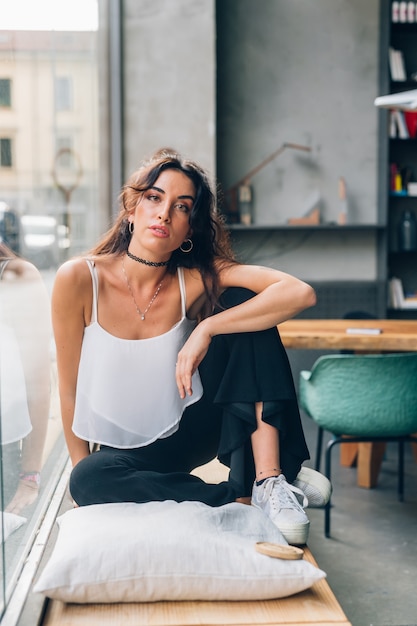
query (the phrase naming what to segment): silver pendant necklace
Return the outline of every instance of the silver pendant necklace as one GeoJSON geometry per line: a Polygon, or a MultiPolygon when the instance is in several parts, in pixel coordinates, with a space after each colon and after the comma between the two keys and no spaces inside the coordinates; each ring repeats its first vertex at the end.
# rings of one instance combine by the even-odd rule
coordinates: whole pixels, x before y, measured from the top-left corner
{"type": "Polygon", "coordinates": [[[142,321],[145,321],[145,317],[150,308],[158,295],[161,289],[165,276],[163,277],[156,290],[145,310],[142,312],[137,303],[132,289],[125,271],[124,261],[125,257],[123,255],[122,264],[122,269],[126,282],[128,289],[134,303],[136,310],[142,321]]]}

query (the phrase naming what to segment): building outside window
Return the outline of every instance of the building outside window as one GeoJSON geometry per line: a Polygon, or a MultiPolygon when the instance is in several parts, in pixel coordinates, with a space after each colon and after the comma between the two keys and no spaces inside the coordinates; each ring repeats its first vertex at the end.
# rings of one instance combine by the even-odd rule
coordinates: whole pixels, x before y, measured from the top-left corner
{"type": "Polygon", "coordinates": [[[55,105],[56,111],[60,111],[71,110],[73,107],[72,80],[71,77],[66,76],[62,77],[55,77],[55,105]]]}
{"type": "Polygon", "coordinates": [[[71,137],[66,137],[57,137],[56,142],[56,153],[59,167],[67,169],[73,167],[73,159],[72,155],[73,151],[73,142],[71,137]]]}
{"type": "Polygon", "coordinates": [[[0,167],[3,168],[8,167],[12,167],[12,141],[10,138],[2,137],[0,139],[0,167]]]}
{"type": "Polygon", "coordinates": [[[10,79],[0,78],[0,107],[11,107],[11,83],[10,79]]]}

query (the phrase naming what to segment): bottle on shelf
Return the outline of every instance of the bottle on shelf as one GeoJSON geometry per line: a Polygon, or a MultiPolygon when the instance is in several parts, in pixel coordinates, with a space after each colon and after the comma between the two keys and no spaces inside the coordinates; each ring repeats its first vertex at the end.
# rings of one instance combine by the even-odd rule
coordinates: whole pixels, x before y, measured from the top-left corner
{"type": "Polygon", "coordinates": [[[398,249],[401,251],[413,251],[417,250],[417,222],[414,212],[407,210],[403,212],[401,220],[399,224],[398,237],[398,249]]]}

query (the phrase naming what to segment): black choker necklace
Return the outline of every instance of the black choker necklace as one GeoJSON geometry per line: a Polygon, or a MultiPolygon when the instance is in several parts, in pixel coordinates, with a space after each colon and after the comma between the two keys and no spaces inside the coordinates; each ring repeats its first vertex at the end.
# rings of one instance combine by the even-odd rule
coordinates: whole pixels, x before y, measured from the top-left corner
{"type": "Polygon", "coordinates": [[[126,250],[126,253],[128,257],[135,261],[143,264],[148,266],[157,267],[164,267],[168,265],[169,263],[169,259],[168,261],[158,262],[149,261],[136,256],[133,254],[128,250],[126,250]]]}

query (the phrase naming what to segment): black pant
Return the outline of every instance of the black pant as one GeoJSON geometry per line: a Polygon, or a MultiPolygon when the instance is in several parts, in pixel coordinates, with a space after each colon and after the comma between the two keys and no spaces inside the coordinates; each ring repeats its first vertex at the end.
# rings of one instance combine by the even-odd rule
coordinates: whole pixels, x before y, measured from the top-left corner
{"type": "MultiPolygon", "coordinates": [[[[219,506],[233,501],[238,497],[250,495],[255,475],[255,471],[250,438],[256,427],[255,402],[263,402],[263,420],[277,428],[280,434],[280,465],[288,481],[293,482],[303,461],[309,456],[301,424],[292,376],[287,356],[276,328],[260,332],[219,335],[213,338],[207,354],[199,368],[204,390],[203,398],[185,410],[178,431],[145,447],[123,450],[105,446],[77,464],[71,473],[70,490],[73,498],[80,505],[128,501],[140,502],[170,500],[178,501],[195,500],[214,506],[219,506]],[[217,457],[230,468],[229,480],[212,486],[189,473],[195,468],[217,457]]],[[[244,289],[234,288],[226,291],[221,301],[222,308],[229,308],[253,296],[252,292],[244,289]]]]}

